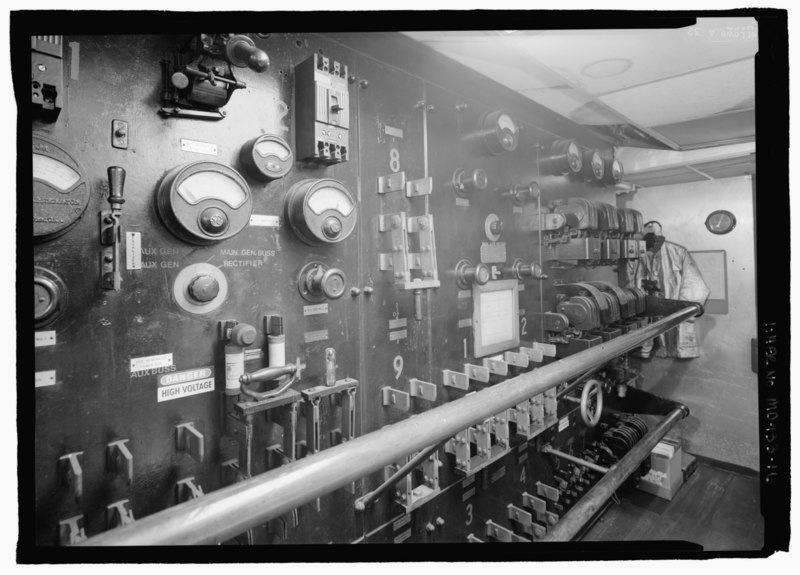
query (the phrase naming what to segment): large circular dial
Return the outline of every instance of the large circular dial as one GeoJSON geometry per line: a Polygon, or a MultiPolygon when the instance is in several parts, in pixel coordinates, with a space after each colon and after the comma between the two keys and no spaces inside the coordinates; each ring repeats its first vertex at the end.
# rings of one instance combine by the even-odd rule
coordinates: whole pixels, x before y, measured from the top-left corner
{"type": "Polygon", "coordinates": [[[481,123],[485,131],[484,142],[487,149],[493,154],[497,155],[501,153],[513,151],[517,148],[519,141],[519,125],[506,111],[499,110],[486,114],[483,118],[481,123]]]}
{"type": "Polygon", "coordinates": [[[583,169],[583,155],[577,143],[573,140],[557,140],[551,144],[550,156],[546,161],[544,166],[547,172],[560,175],[575,174],[579,174],[583,169]]]}
{"type": "Polygon", "coordinates": [[[356,205],[352,196],[342,183],[332,179],[308,179],[297,182],[289,191],[286,198],[286,218],[293,230],[301,240],[310,245],[320,245],[341,242],[353,232],[357,217],[356,205]]]}
{"type": "Polygon", "coordinates": [[[209,161],[200,161],[173,168],[163,179],[157,193],[157,210],[166,227],[174,234],[189,243],[204,245],[230,238],[237,234],[248,224],[252,210],[252,199],[249,187],[240,174],[226,165],[209,161]]]}
{"type": "Polygon", "coordinates": [[[585,180],[590,181],[599,181],[603,179],[605,174],[605,164],[603,159],[598,150],[588,150],[583,153],[583,166],[582,175],[585,180]]]}
{"type": "Polygon", "coordinates": [[[720,235],[729,233],[736,226],[736,218],[732,213],[726,210],[718,210],[710,213],[705,222],[707,229],[712,233],[720,235]]]}
{"type": "Polygon", "coordinates": [[[34,238],[40,240],[48,240],[62,235],[75,225],[84,212],[88,204],[90,193],[89,186],[82,167],[66,150],[53,140],[39,135],[34,135],[32,139],[32,168],[33,216],[34,238]]]}

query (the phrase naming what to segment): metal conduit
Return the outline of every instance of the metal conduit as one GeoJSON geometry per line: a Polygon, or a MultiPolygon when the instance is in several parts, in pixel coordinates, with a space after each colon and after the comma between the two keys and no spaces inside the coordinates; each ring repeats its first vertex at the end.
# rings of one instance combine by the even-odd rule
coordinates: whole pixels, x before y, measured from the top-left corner
{"type": "Polygon", "coordinates": [[[455,435],[460,431],[625,353],[702,312],[702,307],[692,304],[647,326],[560,360],[391,425],[272,470],[87,539],[80,545],[164,545],[215,544],[229,539],[282,514],[344,486],[404,457],[455,435]]]}
{"type": "Polygon", "coordinates": [[[571,541],[581,528],[602,506],[637,468],[643,460],[674,425],[678,421],[687,415],[688,411],[684,405],[674,409],[663,419],[620,460],[609,469],[607,474],[581,498],[579,502],[564,515],[555,526],[548,530],[547,534],[542,540],[543,542],[564,541],[571,541]]]}

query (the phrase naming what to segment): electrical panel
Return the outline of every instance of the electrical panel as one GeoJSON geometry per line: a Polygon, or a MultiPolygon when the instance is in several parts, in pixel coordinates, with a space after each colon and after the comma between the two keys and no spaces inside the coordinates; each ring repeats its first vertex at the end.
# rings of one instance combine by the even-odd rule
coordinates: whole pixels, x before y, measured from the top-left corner
{"type": "MultiPolygon", "coordinates": [[[[576,126],[558,136],[538,124],[546,119],[507,102],[462,92],[374,60],[326,35],[197,34],[180,40],[173,36],[75,36],[56,43],[34,37],[33,52],[54,75],[65,41],[80,47],[80,81],[64,86],[56,76],[36,76],[48,115],[33,119],[33,194],[35,329],[35,533],[20,534],[42,545],[72,545],[340,445],[648,325],[644,292],[621,285],[616,272],[641,254],[642,214],[617,206],[613,186],[624,174],[607,146],[576,126]],[[106,84],[111,64],[138,80],[121,86],[106,84]],[[98,108],[96,93],[109,95],[98,108]]],[[[597,466],[611,466],[645,433],[640,420],[626,416],[600,421],[582,416],[580,390],[616,395],[637,377],[624,355],[598,370],[590,384],[567,389],[567,382],[466,427],[440,445],[413,453],[227,540],[244,544],[455,541],[535,541],[541,539],[602,475],[597,466]],[[595,469],[561,461],[555,451],[581,454],[595,469]],[[381,492],[375,489],[410,465],[412,469],[381,492]]]]}

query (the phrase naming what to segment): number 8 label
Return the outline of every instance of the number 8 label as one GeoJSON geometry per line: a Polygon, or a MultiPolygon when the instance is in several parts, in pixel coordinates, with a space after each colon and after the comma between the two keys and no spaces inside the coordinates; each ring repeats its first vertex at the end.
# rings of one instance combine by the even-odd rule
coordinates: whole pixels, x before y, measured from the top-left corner
{"type": "Polygon", "coordinates": [[[395,148],[391,148],[390,153],[390,168],[393,173],[399,172],[400,168],[400,164],[399,151],[395,148]]]}

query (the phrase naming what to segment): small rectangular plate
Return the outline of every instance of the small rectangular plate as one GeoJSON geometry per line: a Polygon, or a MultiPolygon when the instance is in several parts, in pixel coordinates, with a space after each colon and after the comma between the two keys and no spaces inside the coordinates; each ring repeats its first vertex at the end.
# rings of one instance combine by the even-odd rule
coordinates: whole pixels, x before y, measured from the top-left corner
{"type": "Polygon", "coordinates": [[[490,378],[490,371],[488,367],[469,364],[464,364],[464,371],[470,379],[473,379],[484,383],[488,383],[490,378]]]}
{"type": "Polygon", "coordinates": [[[508,351],[504,353],[504,359],[506,363],[518,367],[528,368],[529,360],[527,355],[523,353],[520,353],[508,351]]]}
{"type": "Polygon", "coordinates": [[[394,407],[403,411],[408,411],[410,406],[410,397],[408,393],[388,387],[381,388],[382,396],[382,405],[386,407],[394,407]]]}
{"type": "Polygon", "coordinates": [[[141,232],[126,232],[126,241],[125,245],[126,253],[126,266],[127,270],[138,270],[142,269],[141,248],[141,232]]]}
{"type": "Polygon", "coordinates": [[[430,195],[432,191],[432,177],[415,180],[407,182],[405,186],[406,190],[406,197],[415,197],[427,195],[430,195]]]}
{"type": "Polygon", "coordinates": [[[483,365],[488,368],[489,372],[494,374],[503,376],[508,375],[508,364],[504,361],[496,359],[488,358],[483,358],[483,365]]]}
{"type": "Polygon", "coordinates": [[[383,194],[403,190],[406,185],[406,176],[404,170],[387,176],[382,176],[378,177],[378,193],[383,194]]]}
{"type": "Polygon", "coordinates": [[[430,401],[435,401],[437,396],[437,386],[434,384],[413,378],[409,380],[410,392],[410,396],[417,397],[430,401]]]}
{"type": "Polygon", "coordinates": [[[181,138],[180,142],[182,151],[197,153],[216,156],[218,155],[218,148],[216,144],[209,143],[181,138]]]}
{"type": "Polygon", "coordinates": [[[443,370],[443,385],[447,387],[454,387],[463,390],[468,390],[469,386],[469,379],[467,375],[463,373],[456,372],[449,370],[443,370]]]}
{"type": "Polygon", "coordinates": [[[51,346],[56,344],[56,333],[53,329],[48,331],[41,331],[35,332],[35,347],[40,347],[51,346]]]}

